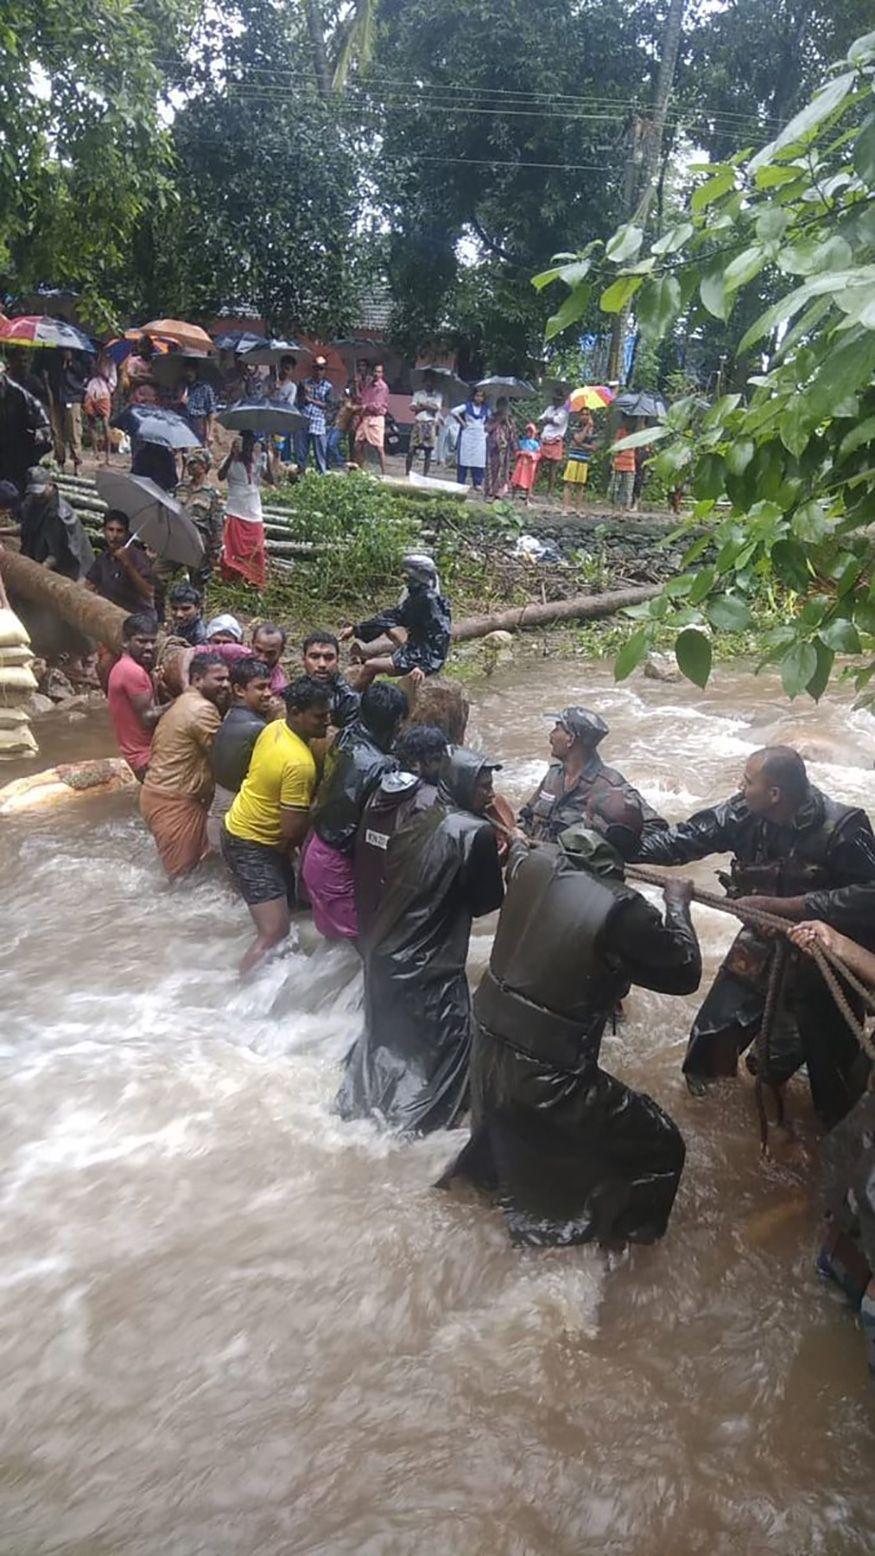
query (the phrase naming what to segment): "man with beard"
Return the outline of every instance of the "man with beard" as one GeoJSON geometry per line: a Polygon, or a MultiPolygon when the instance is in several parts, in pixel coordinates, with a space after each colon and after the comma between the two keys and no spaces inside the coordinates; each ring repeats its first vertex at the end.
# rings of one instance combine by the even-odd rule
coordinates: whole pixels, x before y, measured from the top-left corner
{"type": "Polygon", "coordinates": [[[310,633],[302,642],[303,672],[326,685],[330,691],[330,722],[335,728],[343,729],[357,717],[361,698],[340,671],[340,654],[338,638],[330,632],[318,629],[310,633]]]}
{"type": "Polygon", "coordinates": [[[491,912],[502,904],[503,886],[495,832],[483,817],[493,798],[492,772],[498,767],[481,754],[453,747],[444,763],[439,799],[394,835],[387,859],[385,881],[376,918],[363,949],[365,1030],[350,1052],[337,1103],[343,1118],[376,1117],[390,1127],[406,1133],[421,1134],[452,1125],[467,1105],[470,1043],[470,998],[465,969],[472,919],[491,912]]]}
{"type": "MultiPolygon", "coordinates": [[[[729,875],[720,877],[730,896],[744,906],[795,920],[819,919],[865,945],[872,945],[875,920],[875,839],[864,811],[843,805],[810,785],[803,759],[791,747],[771,746],[752,753],[746,764],[739,794],[695,814],[687,821],[644,837],[635,858],[649,864],[683,864],[715,854],[732,854],[729,875]]],[[[770,1046],[770,1072],[761,1079],[777,1086],[805,1062],[814,1105],[823,1125],[829,1129],[849,1111],[865,1085],[868,1065],[815,966],[793,953],[785,971],[770,1046]]],[[[690,1091],[701,1096],[710,1080],[736,1074],[738,1058],[761,1028],[776,942],[747,926],[739,932],[694,1022],[683,1067],[690,1091]]]]}
{"type": "Polygon", "coordinates": [[[210,756],[213,742],[230,699],[229,669],[218,654],[206,650],[194,655],[189,668],[190,685],[162,715],[153,739],[149,765],[140,795],[140,811],[155,840],[166,874],[171,881],[191,872],[209,850],[206,823],[214,786],[210,756]]]}
{"type": "Polygon", "coordinates": [[[642,827],[638,809],[622,794],[606,792],[591,798],[587,820],[564,830],[557,843],[529,849],[522,839],[511,844],[507,873],[508,885],[489,964],[474,998],[475,1031],[471,1063],[472,1132],[470,1141],[440,1181],[442,1187],[461,1177],[497,1194],[514,1242],[543,1246],[598,1242],[652,1242],[664,1234],[683,1168],[686,1147],[674,1123],[650,1097],[634,1092],[599,1068],[599,1051],[607,1019],[633,984],[668,993],[689,993],[699,985],[702,959],[689,915],[690,882],[670,883],[665,892],[665,919],[625,882],[622,855],[642,827]]]}
{"type": "Polygon", "coordinates": [[[663,828],[666,824],[621,773],[605,764],[598,753],[597,747],[609,732],[607,724],[594,712],[586,708],[572,706],[555,715],[555,723],[550,735],[550,749],[553,760],[540,784],[520,812],[520,825],[525,834],[535,841],[555,841],[566,828],[584,819],[590,797],[595,794],[610,791],[621,793],[640,813],[645,831],[663,828]]]}

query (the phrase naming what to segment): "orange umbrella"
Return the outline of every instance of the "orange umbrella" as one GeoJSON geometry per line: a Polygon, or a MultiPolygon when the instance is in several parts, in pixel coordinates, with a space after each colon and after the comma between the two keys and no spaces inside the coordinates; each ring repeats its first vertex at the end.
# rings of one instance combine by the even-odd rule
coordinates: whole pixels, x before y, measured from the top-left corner
{"type": "Polygon", "coordinates": [[[184,349],[207,353],[213,351],[213,343],[207,332],[200,327],[183,321],[168,319],[160,319],[141,326],[142,333],[152,336],[159,336],[175,342],[184,349]]]}

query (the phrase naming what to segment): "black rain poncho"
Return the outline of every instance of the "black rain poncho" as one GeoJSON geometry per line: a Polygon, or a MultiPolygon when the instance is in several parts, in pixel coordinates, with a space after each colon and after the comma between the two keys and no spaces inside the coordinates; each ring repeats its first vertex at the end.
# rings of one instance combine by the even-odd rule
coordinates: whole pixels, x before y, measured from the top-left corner
{"type": "Polygon", "coordinates": [[[437,674],[446,662],[451,640],[451,606],[439,592],[422,582],[411,579],[402,602],[358,624],[354,627],[355,637],[364,642],[370,642],[393,628],[400,627],[407,631],[407,641],[392,654],[393,665],[402,674],[419,667],[427,676],[437,674]]]}
{"type": "MultiPolygon", "coordinates": [[[[780,897],[804,896],[806,918],[821,919],[865,945],[875,944],[875,838],[864,811],[843,805],[810,785],[808,796],[791,823],[782,827],[751,812],[740,795],[696,813],[687,821],[644,837],[635,857],[648,863],[683,864],[715,854],[732,853],[730,873],[719,876],[730,897],[757,894],[780,897]]],[[[792,952],[770,1047],[770,1082],[783,1083],[805,1062],[814,1105],[824,1126],[830,1128],[849,1111],[865,1087],[868,1064],[812,961],[800,952],[792,952]]],[[[737,935],[693,1023],[683,1067],[687,1076],[706,1078],[735,1075],[739,1057],[761,1027],[774,943],[745,926],[737,935]]]]}
{"type": "Polygon", "coordinates": [[[398,761],[383,748],[373,733],[359,718],[355,718],[338,735],[326,752],[323,776],[313,805],[313,828],[325,844],[345,854],[351,854],[364,804],[379,782],[384,772],[398,767],[398,761]]]}
{"type": "Polygon", "coordinates": [[[606,1022],[632,983],[667,993],[687,993],[698,987],[702,960],[687,909],[666,903],[665,923],[645,899],[625,885],[620,857],[600,835],[576,826],[564,838],[575,838],[579,853],[549,843],[530,851],[518,844],[511,848],[507,892],[490,961],[474,999],[474,1039],[471,1063],[472,1134],[468,1144],[440,1181],[444,1187],[460,1176],[498,1195],[513,1242],[534,1245],[570,1245],[594,1240],[652,1242],[664,1233],[683,1168],[686,1147],[671,1118],[650,1097],[633,1091],[598,1067],[599,1050],[606,1022]]]}
{"type": "Polygon", "coordinates": [[[390,848],[395,834],[409,825],[415,815],[430,808],[437,800],[438,792],[435,786],[408,772],[394,771],[383,775],[379,785],[367,801],[358,830],[354,851],[355,894],[360,949],[364,952],[376,923],[384,888],[390,848]]]}
{"type": "Polygon", "coordinates": [[[503,887],[495,834],[488,822],[470,812],[478,776],[487,762],[480,754],[457,748],[449,755],[438,801],[394,834],[387,854],[385,882],[375,921],[364,946],[365,1029],[348,1056],[346,1072],[337,1100],[343,1118],[377,1117],[391,1127],[408,1133],[424,1133],[453,1124],[467,1104],[470,1043],[470,998],[465,969],[472,920],[501,906],[503,887]]]}

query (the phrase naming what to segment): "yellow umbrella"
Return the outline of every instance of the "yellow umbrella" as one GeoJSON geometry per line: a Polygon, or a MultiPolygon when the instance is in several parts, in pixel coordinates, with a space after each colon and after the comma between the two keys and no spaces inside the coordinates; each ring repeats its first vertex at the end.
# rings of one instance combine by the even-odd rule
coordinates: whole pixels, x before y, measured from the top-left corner
{"type": "Polygon", "coordinates": [[[568,409],[575,412],[583,409],[592,410],[598,410],[606,408],[615,399],[615,391],[605,386],[582,386],[572,392],[566,403],[568,409]]]}

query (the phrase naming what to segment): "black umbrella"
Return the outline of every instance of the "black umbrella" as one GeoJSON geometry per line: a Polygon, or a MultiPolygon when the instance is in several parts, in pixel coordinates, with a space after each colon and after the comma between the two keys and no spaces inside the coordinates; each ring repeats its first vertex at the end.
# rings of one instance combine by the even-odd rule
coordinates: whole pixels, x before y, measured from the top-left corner
{"type": "Polygon", "coordinates": [[[173,497],[149,478],[127,474],[113,470],[99,470],[96,475],[97,490],[111,509],[116,509],[128,516],[134,531],[130,540],[138,539],[155,551],[158,556],[193,568],[203,560],[204,544],[196,525],[173,497]]]}
{"type": "Polygon", "coordinates": [[[198,379],[209,383],[217,390],[223,388],[223,380],[221,372],[217,364],[206,356],[173,352],[153,358],[151,367],[152,377],[164,387],[173,388],[177,386],[188,368],[194,369],[198,379]]]}
{"type": "Polygon", "coordinates": [[[371,365],[383,362],[386,350],[385,344],[365,339],[345,338],[332,341],[331,346],[339,353],[355,361],[360,360],[366,361],[371,365]]]}
{"type": "Polygon", "coordinates": [[[470,386],[450,369],[425,364],[411,370],[410,379],[413,390],[425,387],[425,381],[427,374],[434,377],[438,391],[446,398],[448,403],[455,401],[466,401],[471,392],[470,386]]]}
{"type": "Polygon", "coordinates": [[[284,436],[309,426],[307,418],[283,402],[267,399],[262,401],[238,403],[220,412],[218,418],[220,425],[230,430],[240,432],[249,431],[255,434],[284,436]]]}
{"type": "Polygon", "coordinates": [[[535,392],[534,387],[527,382],[515,377],[493,376],[480,381],[473,386],[483,391],[488,399],[493,400],[500,398],[515,399],[521,399],[533,396],[535,392]]]}
{"type": "Polygon", "coordinates": [[[255,365],[275,365],[285,356],[291,355],[297,358],[310,358],[313,354],[310,349],[292,340],[272,337],[254,348],[238,349],[238,354],[243,362],[255,365]]]}
{"type": "Polygon", "coordinates": [[[647,391],[627,391],[617,396],[613,403],[617,410],[625,417],[649,419],[663,419],[667,413],[667,403],[660,395],[647,391]]]}
{"type": "Polygon", "coordinates": [[[269,345],[268,339],[262,335],[249,331],[233,331],[216,336],[213,343],[217,350],[239,353],[269,345]]]}
{"type": "Polygon", "coordinates": [[[178,413],[159,407],[145,405],[128,407],[112,419],[111,425],[142,442],[155,444],[172,450],[202,447],[201,441],[187,419],[178,413]]]}

